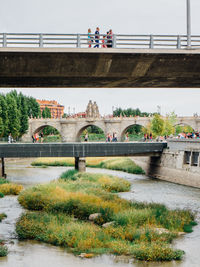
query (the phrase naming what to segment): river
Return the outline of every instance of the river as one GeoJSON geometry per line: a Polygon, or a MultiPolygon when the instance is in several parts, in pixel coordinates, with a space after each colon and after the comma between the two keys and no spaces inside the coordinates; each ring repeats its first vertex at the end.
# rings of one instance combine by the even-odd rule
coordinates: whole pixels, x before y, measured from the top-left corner
{"type": "MultiPolygon", "coordinates": [[[[182,261],[178,261],[158,263],[137,262],[126,258],[107,255],[100,256],[90,259],[83,259],[67,252],[65,249],[42,243],[34,241],[18,241],[15,232],[15,222],[23,211],[15,196],[8,196],[0,199],[0,212],[6,213],[8,217],[0,223],[0,239],[6,240],[6,243],[9,249],[8,257],[0,258],[0,267],[7,267],[78,267],[82,266],[93,267],[103,267],[108,266],[125,267],[155,267],[159,266],[166,267],[200,267],[200,256],[199,252],[200,244],[200,189],[193,188],[157,180],[150,179],[146,176],[141,176],[115,171],[88,168],[87,171],[91,172],[108,173],[122,177],[130,181],[132,185],[131,191],[126,193],[120,193],[121,197],[128,199],[142,201],[163,203],[172,208],[190,209],[197,214],[197,220],[199,224],[193,228],[193,232],[178,238],[173,244],[176,248],[183,249],[186,253],[182,261]]],[[[58,177],[67,167],[56,167],[40,168],[30,167],[30,160],[10,161],[6,163],[6,170],[9,181],[21,184],[27,187],[40,183],[46,183],[58,177]]]]}

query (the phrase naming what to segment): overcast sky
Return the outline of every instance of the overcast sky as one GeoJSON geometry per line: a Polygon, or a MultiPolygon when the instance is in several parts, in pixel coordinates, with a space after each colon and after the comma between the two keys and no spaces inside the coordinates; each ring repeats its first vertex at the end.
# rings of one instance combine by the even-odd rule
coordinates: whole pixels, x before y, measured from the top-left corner
{"type": "MultiPolygon", "coordinates": [[[[96,26],[100,26],[100,32],[103,33],[112,28],[115,33],[144,34],[186,34],[186,0],[103,0],[99,1],[93,0],[19,0],[1,0],[0,17],[0,32],[24,32],[37,33],[41,32],[52,33],[86,33],[89,26],[94,31],[96,26]]],[[[85,110],[87,104],[90,99],[97,102],[102,114],[112,113],[112,107],[120,107],[125,108],[130,107],[134,108],[138,107],[144,111],[152,112],[157,110],[157,106],[160,105],[162,115],[167,112],[174,111],[179,115],[191,115],[195,112],[200,113],[199,103],[200,95],[200,89],[96,89],[20,89],[24,93],[42,99],[55,99],[65,106],[65,112],[68,112],[68,107],[75,108],[76,112],[85,110]]],[[[200,34],[200,0],[191,0],[192,18],[192,34],[200,34]]],[[[0,89],[1,92],[6,93],[9,89],[0,89]]]]}

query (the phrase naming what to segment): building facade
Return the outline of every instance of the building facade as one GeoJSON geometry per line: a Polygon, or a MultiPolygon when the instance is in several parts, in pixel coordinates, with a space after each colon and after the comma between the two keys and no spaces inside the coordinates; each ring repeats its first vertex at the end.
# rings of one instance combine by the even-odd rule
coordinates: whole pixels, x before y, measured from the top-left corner
{"type": "Polygon", "coordinates": [[[64,114],[64,106],[59,104],[57,101],[53,100],[38,100],[38,99],[36,100],[40,106],[41,114],[46,107],[49,109],[50,109],[51,114],[51,118],[61,118],[64,114]]]}

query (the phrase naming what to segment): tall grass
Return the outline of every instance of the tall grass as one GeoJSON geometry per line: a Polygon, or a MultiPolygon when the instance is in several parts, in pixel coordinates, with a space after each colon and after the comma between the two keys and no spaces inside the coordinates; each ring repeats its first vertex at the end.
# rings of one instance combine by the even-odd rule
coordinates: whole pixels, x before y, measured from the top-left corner
{"type": "MultiPolygon", "coordinates": [[[[139,166],[137,165],[129,158],[124,157],[120,158],[101,157],[98,157],[94,158],[86,158],[86,167],[102,168],[116,170],[122,171],[135,174],[143,174],[145,173],[143,169],[139,166]]],[[[74,166],[74,158],[44,158],[40,158],[31,163],[34,166],[74,166]]]]}
{"type": "Polygon", "coordinates": [[[3,246],[3,242],[2,244],[0,240],[0,257],[4,257],[7,256],[8,252],[8,250],[6,246],[4,244],[3,246]]]}
{"type": "Polygon", "coordinates": [[[14,184],[10,183],[3,183],[5,184],[0,184],[0,192],[4,195],[17,195],[23,190],[23,186],[21,185],[14,184]]]}
{"type": "Polygon", "coordinates": [[[0,178],[0,186],[2,184],[9,183],[9,181],[8,180],[4,178],[0,178]]]}
{"type": "Polygon", "coordinates": [[[130,255],[140,260],[152,261],[175,260],[181,259],[184,252],[179,250],[174,250],[170,245],[173,239],[177,237],[179,231],[188,231],[188,224],[191,229],[194,224],[194,215],[189,211],[183,210],[169,210],[166,206],[153,203],[148,204],[128,201],[121,198],[112,192],[119,192],[119,190],[129,190],[130,184],[123,180],[112,176],[101,174],[77,173],[74,169],[62,174],[60,179],[49,184],[39,185],[25,190],[21,192],[18,198],[21,205],[30,211],[23,215],[17,223],[16,230],[20,239],[34,239],[52,244],[66,247],[75,254],[83,252],[96,254],[107,253],[112,253],[120,255],[130,255]],[[100,213],[99,217],[92,222],[88,222],[89,215],[94,213],[100,213]],[[107,229],[101,226],[106,222],[113,222],[107,229]],[[158,233],[157,228],[166,228],[164,232],[158,233]]]}

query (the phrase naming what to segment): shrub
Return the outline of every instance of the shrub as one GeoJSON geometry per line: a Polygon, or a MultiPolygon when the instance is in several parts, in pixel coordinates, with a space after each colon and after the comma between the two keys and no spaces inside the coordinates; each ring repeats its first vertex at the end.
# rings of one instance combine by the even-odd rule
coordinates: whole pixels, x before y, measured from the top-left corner
{"type": "Polygon", "coordinates": [[[0,178],[0,186],[2,184],[9,183],[9,181],[8,180],[4,178],[0,178]]]}
{"type": "Polygon", "coordinates": [[[136,174],[145,174],[145,173],[141,167],[137,165],[129,158],[114,158],[116,159],[111,159],[102,161],[97,167],[108,169],[117,170],[126,172],[136,174]]]}
{"type": "Polygon", "coordinates": [[[62,179],[66,181],[66,180],[70,180],[74,181],[77,180],[77,177],[74,175],[78,173],[78,171],[73,169],[71,170],[69,170],[61,174],[60,179],[62,179]]]}
{"type": "Polygon", "coordinates": [[[3,198],[4,196],[4,195],[1,191],[0,193],[0,198],[3,198]]]}
{"type": "Polygon", "coordinates": [[[127,210],[117,213],[114,217],[114,222],[115,220],[118,224],[123,226],[129,224],[139,226],[144,225],[151,217],[151,213],[153,212],[149,209],[138,210],[136,209],[127,209],[127,210]]]}
{"type": "Polygon", "coordinates": [[[0,192],[5,195],[17,195],[23,190],[23,186],[21,185],[14,184],[10,183],[3,183],[5,184],[1,184],[0,187],[0,192]]]}
{"type": "Polygon", "coordinates": [[[151,245],[147,245],[143,244],[139,246],[134,248],[132,252],[135,257],[140,260],[151,261],[163,261],[180,260],[184,254],[184,251],[180,250],[173,250],[172,248],[168,247],[167,247],[161,243],[152,243],[151,245]]]}
{"type": "Polygon", "coordinates": [[[0,245],[0,257],[4,257],[7,256],[8,252],[8,251],[7,247],[1,244],[0,245]]]}

